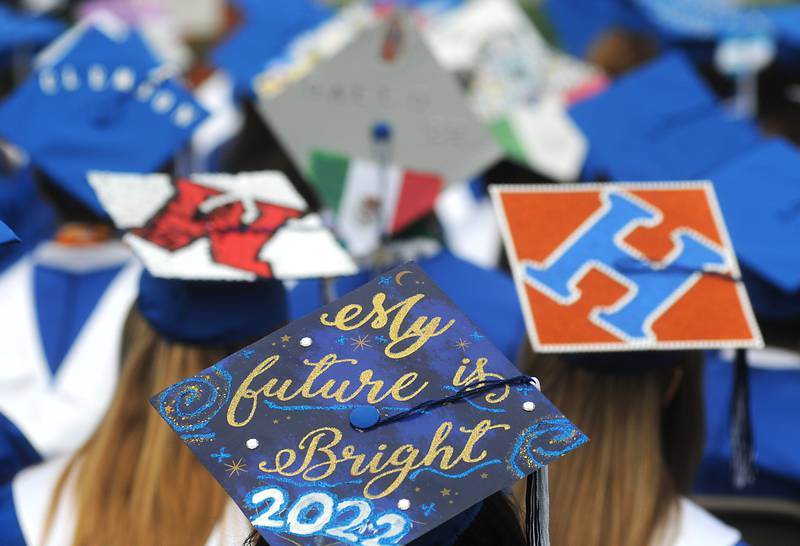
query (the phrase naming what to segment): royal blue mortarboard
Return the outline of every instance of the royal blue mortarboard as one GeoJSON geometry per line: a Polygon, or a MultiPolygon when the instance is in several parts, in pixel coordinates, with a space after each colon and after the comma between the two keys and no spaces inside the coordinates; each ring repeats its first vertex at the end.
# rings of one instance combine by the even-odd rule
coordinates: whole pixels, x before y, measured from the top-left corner
{"type": "Polygon", "coordinates": [[[544,0],[545,12],[549,21],[554,28],[559,45],[569,53],[578,57],[584,57],[597,39],[607,30],[615,28],[623,28],[633,30],[641,30],[646,28],[646,22],[640,13],[627,2],[620,0],[544,0]]]}
{"type": "Polygon", "coordinates": [[[0,246],[16,242],[19,242],[19,239],[15,233],[4,223],[0,220],[0,246]]]}
{"type": "Polygon", "coordinates": [[[238,29],[211,54],[213,63],[229,74],[234,81],[236,90],[240,93],[252,94],[251,82],[254,77],[262,71],[269,62],[284,54],[288,46],[294,38],[326,21],[335,14],[335,8],[314,0],[274,0],[267,2],[260,0],[236,0],[235,5],[239,9],[242,21],[238,29]]]}
{"type": "Polygon", "coordinates": [[[667,130],[673,125],[686,123],[716,107],[717,101],[711,92],[702,82],[689,61],[680,54],[674,53],[662,56],[639,69],[621,77],[603,92],[573,106],[569,113],[588,140],[593,162],[601,169],[610,170],[617,159],[627,154],[630,141],[637,139],[649,140],[651,136],[667,130]]]}
{"type": "Polygon", "coordinates": [[[679,116],[653,129],[648,135],[630,134],[625,140],[625,144],[606,160],[606,173],[612,180],[689,180],[702,178],[724,163],[760,143],[762,137],[756,126],[749,120],[736,118],[720,106],[713,106],[707,109],[692,112],[684,116],[679,116]]]}
{"type": "Polygon", "coordinates": [[[786,5],[784,6],[771,6],[762,8],[762,13],[768,18],[780,40],[795,47],[800,46],[800,7],[786,5]]]}
{"type": "Polygon", "coordinates": [[[743,265],[783,293],[784,299],[769,298],[769,291],[757,282],[753,291],[756,312],[765,316],[781,316],[783,309],[790,306],[788,297],[792,295],[800,297],[800,257],[797,252],[800,236],[800,151],[785,141],[773,138],[732,160],[711,173],[722,210],[728,220],[731,236],[743,265]],[[756,297],[760,294],[766,295],[761,300],[756,297]]]}
{"type": "Polygon", "coordinates": [[[634,2],[650,22],[668,39],[713,40],[735,32],[766,31],[770,27],[768,19],[756,11],[740,9],[735,3],[729,0],[634,0],[634,2]]]}
{"type": "Polygon", "coordinates": [[[43,52],[37,69],[19,89],[0,106],[0,135],[24,149],[33,163],[73,196],[99,214],[103,211],[86,179],[86,173],[91,169],[125,170],[135,172],[149,172],[161,167],[188,141],[194,129],[207,114],[186,89],[168,76],[136,32],[125,28],[120,32],[110,32],[99,26],[85,25],[81,31],[71,33],[68,39],[60,40],[43,52]]]}
{"type": "Polygon", "coordinates": [[[64,25],[58,21],[42,15],[33,15],[18,12],[5,5],[0,4],[0,53],[5,53],[16,47],[31,47],[35,48],[45,45],[61,33],[64,29],[64,25]]]}
{"type": "Polygon", "coordinates": [[[532,377],[522,376],[485,338],[478,342],[469,337],[476,328],[415,264],[407,263],[386,273],[389,283],[379,278],[152,397],[153,406],[219,482],[265,539],[333,544],[408,544],[457,516],[452,534],[464,531],[464,511],[511,484],[585,443],[587,438],[539,392],[532,377]]]}

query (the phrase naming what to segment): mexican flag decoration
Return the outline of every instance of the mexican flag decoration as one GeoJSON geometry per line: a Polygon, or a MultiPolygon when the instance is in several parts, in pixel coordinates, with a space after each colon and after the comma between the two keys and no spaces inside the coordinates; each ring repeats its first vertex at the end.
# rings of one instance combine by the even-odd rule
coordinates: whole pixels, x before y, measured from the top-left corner
{"type": "Polygon", "coordinates": [[[380,245],[381,235],[394,235],[433,210],[436,199],[446,184],[439,175],[403,169],[394,165],[383,165],[374,161],[352,158],[329,151],[316,151],[311,154],[309,181],[317,192],[323,204],[335,214],[338,233],[353,254],[363,255],[373,251],[380,245]]]}

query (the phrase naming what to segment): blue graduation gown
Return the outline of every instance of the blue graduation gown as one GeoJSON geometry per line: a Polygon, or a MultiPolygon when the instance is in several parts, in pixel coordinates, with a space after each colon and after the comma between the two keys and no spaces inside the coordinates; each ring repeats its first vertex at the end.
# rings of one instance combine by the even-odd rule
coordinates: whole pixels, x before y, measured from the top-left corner
{"type": "MultiPolygon", "coordinates": [[[[455,256],[446,249],[436,255],[418,260],[419,265],[433,280],[476,325],[478,336],[485,335],[501,350],[508,359],[514,362],[521,344],[525,339],[525,327],[513,282],[509,276],[499,271],[480,267],[455,256]]],[[[295,320],[322,306],[322,283],[317,279],[299,281],[289,289],[289,300],[291,319],[295,320]]],[[[336,292],[340,296],[359,287],[376,274],[367,271],[363,271],[357,275],[336,279],[336,292]]]]}
{"type": "Polygon", "coordinates": [[[0,483],[6,482],[22,468],[46,458],[74,450],[90,435],[108,405],[117,379],[122,326],[137,292],[139,267],[121,242],[110,242],[91,247],[77,248],[45,243],[13,265],[0,279],[0,364],[0,483]]]}
{"type": "Polygon", "coordinates": [[[0,274],[39,243],[52,235],[55,228],[55,221],[53,209],[40,198],[33,180],[30,168],[24,168],[10,175],[0,175],[0,219],[10,227],[20,238],[20,243],[0,248],[0,274]]]}

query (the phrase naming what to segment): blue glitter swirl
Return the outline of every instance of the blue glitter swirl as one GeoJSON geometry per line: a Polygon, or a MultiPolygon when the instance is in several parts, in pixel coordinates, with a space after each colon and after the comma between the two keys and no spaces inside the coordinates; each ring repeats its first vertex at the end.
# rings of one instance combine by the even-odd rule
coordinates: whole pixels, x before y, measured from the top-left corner
{"type": "Polygon", "coordinates": [[[280,476],[275,476],[271,474],[261,474],[258,478],[258,480],[263,481],[285,483],[299,487],[317,487],[331,488],[343,485],[359,485],[363,483],[363,479],[358,479],[346,481],[334,482],[317,481],[309,482],[294,480],[280,476]]]}
{"type": "Polygon", "coordinates": [[[509,459],[511,470],[520,478],[524,477],[527,473],[521,470],[517,463],[520,452],[524,449],[524,456],[537,468],[544,466],[549,460],[563,455],[586,443],[588,439],[574,424],[564,417],[542,419],[520,433],[516,440],[509,459]],[[552,438],[546,442],[536,442],[549,434],[552,438]]]}
{"type": "Polygon", "coordinates": [[[460,473],[446,473],[442,471],[428,467],[417,469],[409,475],[409,479],[413,481],[421,472],[431,472],[438,475],[449,478],[462,478],[467,476],[480,469],[491,465],[498,464],[502,462],[500,459],[492,459],[460,473]]]}
{"type": "Polygon", "coordinates": [[[159,397],[159,413],[172,427],[177,432],[182,433],[193,432],[203,429],[217,414],[229,399],[232,379],[229,373],[221,367],[214,366],[207,371],[180,382],[165,390],[159,397]]]}

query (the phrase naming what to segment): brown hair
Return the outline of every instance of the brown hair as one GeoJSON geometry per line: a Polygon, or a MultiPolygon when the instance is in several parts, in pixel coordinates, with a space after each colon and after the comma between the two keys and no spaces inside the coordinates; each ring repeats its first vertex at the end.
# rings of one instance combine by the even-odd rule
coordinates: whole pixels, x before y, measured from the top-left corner
{"type": "Polygon", "coordinates": [[[621,373],[600,372],[568,364],[557,355],[534,355],[528,350],[523,356],[522,367],[524,371],[539,378],[545,395],[592,439],[589,444],[550,465],[551,538],[555,546],[578,544],[582,546],[641,546],[650,544],[667,534],[680,495],[688,493],[702,453],[704,426],[702,399],[702,365],[699,353],[689,353],[672,367],[621,373]],[[680,383],[672,390],[676,380],[680,383]]]}
{"type": "Polygon", "coordinates": [[[199,372],[232,351],[221,348],[202,348],[168,341],[159,336],[133,307],[125,323],[121,377],[108,412],[92,437],[72,458],[57,484],[50,508],[47,533],[56,513],[68,479],[74,474],[74,500],[77,514],[73,545],[78,546],[101,544],[108,546],[138,544],[196,545],[205,543],[224,511],[227,495],[178,437],[148,403],[149,397],[181,379],[199,372]]]}
{"type": "Polygon", "coordinates": [[[602,34],[592,43],[586,56],[588,61],[602,68],[611,78],[615,78],[648,62],[658,55],[658,47],[652,39],[645,34],[621,28],[612,28],[602,34]]]}

